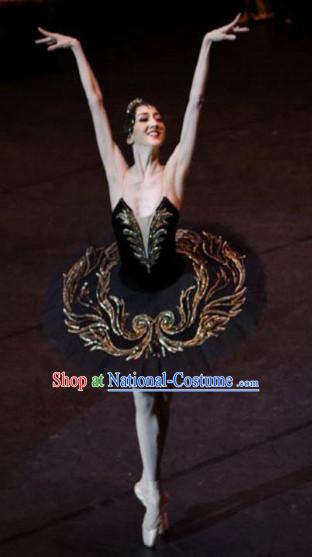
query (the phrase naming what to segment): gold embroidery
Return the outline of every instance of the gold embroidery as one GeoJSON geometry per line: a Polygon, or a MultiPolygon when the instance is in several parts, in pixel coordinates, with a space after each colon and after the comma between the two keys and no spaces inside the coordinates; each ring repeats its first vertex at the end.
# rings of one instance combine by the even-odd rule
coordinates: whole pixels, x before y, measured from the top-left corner
{"type": "Polygon", "coordinates": [[[148,240],[147,255],[145,252],[143,237],[140,227],[131,208],[129,207],[124,207],[117,216],[121,221],[123,225],[123,233],[127,238],[133,253],[147,269],[150,274],[152,267],[159,257],[161,250],[161,245],[165,238],[167,231],[166,226],[171,213],[165,209],[157,209],[153,217],[150,227],[148,240]]]}
{"type": "Polygon", "coordinates": [[[179,302],[176,308],[179,316],[177,320],[172,310],[165,309],[153,317],[145,313],[134,315],[130,327],[127,322],[129,315],[126,310],[125,301],[110,293],[110,276],[112,268],[119,263],[119,251],[115,242],[107,248],[88,248],[85,255],[71,267],[68,273],[63,275],[64,280],[63,295],[65,322],[69,333],[78,334],[90,350],[102,350],[109,354],[135,360],[143,355],[164,356],[167,351],[173,353],[204,343],[211,337],[224,330],[228,321],[238,314],[246,299],[244,256],[238,254],[221,238],[204,231],[200,234],[189,230],[179,229],[176,235],[177,251],[189,258],[193,266],[195,283],[181,292],[179,302]],[[96,290],[93,301],[88,284],[88,275],[98,268],[96,290]],[[217,265],[216,277],[213,281],[209,271],[209,261],[217,265]],[[181,339],[181,332],[185,336],[189,330],[189,338],[181,339]],[[231,294],[223,292],[231,288],[231,294]],[[122,339],[122,344],[117,339],[122,339]]]}

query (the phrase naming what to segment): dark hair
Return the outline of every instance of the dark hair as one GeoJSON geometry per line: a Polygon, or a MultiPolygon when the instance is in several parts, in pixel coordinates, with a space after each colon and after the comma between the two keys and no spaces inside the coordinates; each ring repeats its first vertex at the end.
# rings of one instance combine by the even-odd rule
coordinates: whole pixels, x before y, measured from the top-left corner
{"type": "Polygon", "coordinates": [[[135,121],[136,109],[140,106],[155,106],[154,104],[147,101],[141,98],[135,98],[129,103],[127,107],[126,112],[124,123],[123,130],[127,138],[131,133],[132,133],[135,121]]]}

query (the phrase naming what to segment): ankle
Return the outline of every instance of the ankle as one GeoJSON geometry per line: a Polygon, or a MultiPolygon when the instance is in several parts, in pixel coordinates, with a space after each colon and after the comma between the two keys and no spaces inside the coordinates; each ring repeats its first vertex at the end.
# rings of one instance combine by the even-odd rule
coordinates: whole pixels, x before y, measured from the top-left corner
{"type": "Polygon", "coordinates": [[[151,479],[151,478],[144,475],[144,472],[138,482],[141,486],[144,486],[144,488],[153,487],[160,488],[162,484],[161,480],[157,479],[151,479]]]}

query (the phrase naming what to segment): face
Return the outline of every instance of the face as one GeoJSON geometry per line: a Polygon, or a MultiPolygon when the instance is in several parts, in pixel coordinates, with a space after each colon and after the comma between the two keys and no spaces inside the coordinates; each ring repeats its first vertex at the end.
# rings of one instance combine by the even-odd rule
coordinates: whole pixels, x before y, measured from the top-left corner
{"type": "Polygon", "coordinates": [[[160,113],[155,106],[143,105],[136,108],[135,121],[131,137],[132,143],[155,146],[161,146],[165,139],[166,128],[160,113]]]}

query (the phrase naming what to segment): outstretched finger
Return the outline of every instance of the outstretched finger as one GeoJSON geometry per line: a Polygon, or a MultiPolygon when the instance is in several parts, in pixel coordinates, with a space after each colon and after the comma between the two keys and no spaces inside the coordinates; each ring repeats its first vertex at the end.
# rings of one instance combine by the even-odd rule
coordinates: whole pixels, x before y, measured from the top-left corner
{"type": "Polygon", "coordinates": [[[50,38],[52,37],[47,37],[43,38],[35,40],[36,45],[37,44],[48,43],[52,40],[54,40],[50,38]]]}
{"type": "Polygon", "coordinates": [[[38,30],[44,35],[48,37],[48,36],[52,36],[55,34],[46,30],[41,27],[37,27],[38,30]]]}
{"type": "Polygon", "coordinates": [[[236,26],[240,19],[242,14],[240,13],[238,13],[232,22],[225,27],[230,28],[231,28],[236,26]]]}
{"type": "Polygon", "coordinates": [[[241,13],[239,13],[235,18],[235,19],[228,24],[225,25],[220,28],[220,31],[227,33],[228,31],[233,29],[237,24],[241,16],[241,13]]]}
{"type": "Polygon", "coordinates": [[[47,50],[49,51],[53,51],[59,48],[59,45],[55,44],[54,45],[48,46],[47,50]]]}
{"type": "Polygon", "coordinates": [[[243,27],[237,26],[233,28],[233,31],[236,33],[245,32],[249,32],[250,29],[247,27],[243,27]]]}
{"type": "Polygon", "coordinates": [[[236,35],[234,34],[225,34],[224,37],[224,39],[229,40],[236,40],[236,35]]]}

